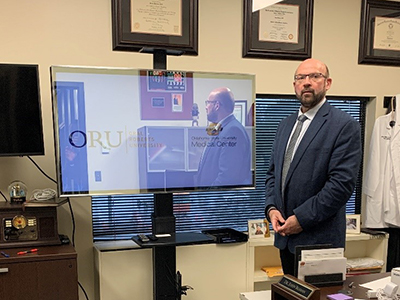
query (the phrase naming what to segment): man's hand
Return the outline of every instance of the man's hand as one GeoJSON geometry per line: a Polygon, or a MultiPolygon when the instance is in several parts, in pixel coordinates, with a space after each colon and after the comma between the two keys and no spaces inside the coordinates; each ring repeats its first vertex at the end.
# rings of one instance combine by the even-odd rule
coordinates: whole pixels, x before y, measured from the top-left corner
{"type": "Polygon", "coordinates": [[[282,235],[283,236],[287,236],[300,233],[303,230],[298,221],[296,216],[294,215],[293,215],[286,219],[285,224],[284,224],[280,227],[278,233],[282,235]]]}
{"type": "Polygon", "coordinates": [[[300,233],[303,230],[298,221],[295,215],[290,216],[289,218],[285,220],[282,216],[280,212],[277,210],[271,210],[269,214],[272,226],[275,232],[283,236],[287,236],[300,233]]]}
{"type": "Polygon", "coordinates": [[[282,216],[280,212],[276,209],[273,209],[269,211],[269,216],[273,229],[275,232],[279,232],[279,231],[281,227],[285,222],[285,220],[282,216]]]}

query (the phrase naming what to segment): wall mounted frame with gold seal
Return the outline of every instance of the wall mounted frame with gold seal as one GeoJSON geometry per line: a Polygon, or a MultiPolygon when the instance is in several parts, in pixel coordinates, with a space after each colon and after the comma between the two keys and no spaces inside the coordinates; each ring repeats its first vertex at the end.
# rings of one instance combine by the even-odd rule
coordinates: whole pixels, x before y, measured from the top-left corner
{"type": "Polygon", "coordinates": [[[400,66],[400,2],[395,1],[373,0],[363,0],[361,10],[360,36],[359,45],[359,52],[358,63],[361,64],[382,65],[391,66],[400,66]]]}
{"type": "Polygon", "coordinates": [[[311,57],[312,41],[313,0],[286,0],[282,1],[277,4],[269,6],[258,11],[252,12],[252,8],[253,0],[244,0],[244,5],[243,48],[243,57],[251,57],[272,59],[303,60],[311,57]]]}
{"type": "Polygon", "coordinates": [[[163,49],[167,50],[167,54],[184,55],[198,55],[198,0],[163,1],[159,0],[112,0],[112,20],[113,50],[140,52],[149,52],[148,49],[163,49]]]}

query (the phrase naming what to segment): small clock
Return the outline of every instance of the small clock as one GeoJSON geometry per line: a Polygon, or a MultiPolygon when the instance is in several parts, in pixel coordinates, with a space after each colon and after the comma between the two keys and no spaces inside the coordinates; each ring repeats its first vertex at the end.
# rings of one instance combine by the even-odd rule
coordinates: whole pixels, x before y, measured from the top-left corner
{"type": "Polygon", "coordinates": [[[26,227],[27,225],[27,219],[22,215],[16,215],[12,220],[12,226],[18,229],[22,229],[26,227]]]}

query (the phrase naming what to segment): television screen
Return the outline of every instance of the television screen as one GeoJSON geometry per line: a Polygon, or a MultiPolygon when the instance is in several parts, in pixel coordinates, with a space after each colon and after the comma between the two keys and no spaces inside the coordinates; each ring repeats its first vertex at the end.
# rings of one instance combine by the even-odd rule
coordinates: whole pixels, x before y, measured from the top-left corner
{"type": "Polygon", "coordinates": [[[41,109],[38,70],[38,65],[8,64],[0,64],[0,156],[44,155],[44,150],[41,109]]]}
{"type": "Polygon", "coordinates": [[[53,98],[54,127],[56,146],[58,186],[60,196],[87,195],[101,195],[193,191],[207,189],[255,188],[253,106],[255,98],[255,75],[159,70],[142,70],[122,68],[51,66],[51,75],[53,98]]]}

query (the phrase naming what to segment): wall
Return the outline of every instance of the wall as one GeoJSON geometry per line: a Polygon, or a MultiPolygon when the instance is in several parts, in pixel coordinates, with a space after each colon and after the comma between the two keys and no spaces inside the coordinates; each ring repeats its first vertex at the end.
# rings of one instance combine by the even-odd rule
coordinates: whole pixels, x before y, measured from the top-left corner
{"type": "MultiPolygon", "coordinates": [[[[55,177],[49,67],[55,65],[112,66],[119,67],[152,68],[152,55],[146,54],[112,51],[111,8],[111,0],[70,0],[66,1],[28,0],[10,1],[0,0],[0,61],[14,63],[36,63],[40,65],[40,73],[46,156],[33,158],[50,177],[55,177]]],[[[333,85],[330,91],[331,95],[364,96],[377,97],[369,104],[367,128],[370,132],[376,117],[383,114],[383,95],[399,94],[398,81],[400,74],[400,68],[357,64],[361,0],[315,0],[314,11],[313,56],[327,63],[333,78],[333,85]]],[[[258,93],[270,93],[293,94],[292,77],[299,62],[261,59],[241,59],[242,43],[242,0],[199,0],[199,55],[194,57],[185,56],[168,58],[168,68],[201,71],[225,71],[257,74],[256,89],[258,93]]],[[[79,282],[85,287],[90,299],[94,299],[94,276],[90,198],[72,199],[77,228],[76,237],[76,247],[78,254],[79,282]]],[[[50,187],[55,188],[54,184],[43,176],[27,158],[0,158],[0,190],[6,194],[8,184],[15,179],[23,180],[30,190],[50,187]]],[[[71,219],[66,205],[59,210],[59,232],[71,235],[71,219]]]]}

